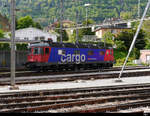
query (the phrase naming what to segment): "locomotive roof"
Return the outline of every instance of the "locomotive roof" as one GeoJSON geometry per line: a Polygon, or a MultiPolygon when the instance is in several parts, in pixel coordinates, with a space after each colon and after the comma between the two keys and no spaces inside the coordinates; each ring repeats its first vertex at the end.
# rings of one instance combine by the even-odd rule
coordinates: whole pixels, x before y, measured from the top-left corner
{"type": "Polygon", "coordinates": [[[45,47],[50,45],[47,43],[33,43],[35,44],[31,44],[30,47],[45,47]]]}
{"type": "MultiPolygon", "coordinates": [[[[93,49],[106,48],[103,43],[95,44],[79,43],[73,44],[75,43],[65,43],[53,42],[49,43],[47,42],[43,42],[41,43],[37,43],[31,44],[31,47],[52,47],[67,48],[95,48],[93,49]]],[[[107,44],[106,46],[108,47],[107,44]]]]}

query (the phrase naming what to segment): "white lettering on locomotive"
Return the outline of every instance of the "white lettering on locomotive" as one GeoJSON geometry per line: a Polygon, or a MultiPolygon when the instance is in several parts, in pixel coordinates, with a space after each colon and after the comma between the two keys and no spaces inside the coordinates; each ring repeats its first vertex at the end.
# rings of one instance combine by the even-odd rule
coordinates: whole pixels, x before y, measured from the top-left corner
{"type": "Polygon", "coordinates": [[[64,62],[62,63],[66,62],[66,57],[65,59],[66,56],[65,55],[61,55],[61,62],[64,62]]]}
{"type": "Polygon", "coordinates": [[[65,55],[61,55],[61,61],[62,63],[69,62],[76,62],[78,64],[81,62],[85,62],[86,58],[87,57],[83,54],[81,55],[77,54],[79,55],[72,54],[69,54],[65,55]]]}

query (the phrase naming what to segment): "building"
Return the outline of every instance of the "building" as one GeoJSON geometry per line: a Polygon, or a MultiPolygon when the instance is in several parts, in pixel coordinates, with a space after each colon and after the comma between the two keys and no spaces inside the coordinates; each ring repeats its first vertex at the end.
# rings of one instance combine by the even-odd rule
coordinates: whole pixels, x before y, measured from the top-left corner
{"type": "Polygon", "coordinates": [[[21,40],[34,41],[38,41],[51,39],[54,41],[52,42],[57,42],[57,35],[51,33],[45,32],[39,29],[31,27],[28,28],[20,29],[15,32],[16,40],[21,40]]]}
{"type": "MultiPolygon", "coordinates": [[[[45,31],[49,32],[53,31],[57,28],[61,28],[57,26],[60,24],[60,21],[57,21],[44,28],[45,31]]],[[[68,28],[74,26],[76,24],[73,22],[68,20],[64,20],[62,21],[63,27],[64,28],[68,28]]]]}
{"type": "Polygon", "coordinates": [[[140,61],[145,64],[150,64],[150,50],[141,50],[140,53],[140,61]]]}
{"type": "Polygon", "coordinates": [[[101,27],[95,30],[95,35],[96,33],[97,38],[103,38],[103,37],[106,32],[110,32],[116,36],[121,32],[124,31],[131,29],[132,28],[127,27],[115,26],[103,26],[105,27],[101,27]]]}
{"type": "Polygon", "coordinates": [[[0,14],[0,29],[7,32],[11,30],[11,27],[8,19],[0,14]]]}
{"type": "MultiPolygon", "coordinates": [[[[73,22],[68,20],[64,20],[62,21],[63,27],[67,28],[68,27],[74,26],[76,24],[73,22]]],[[[58,21],[54,22],[53,24],[49,25],[48,29],[49,27],[49,30],[54,29],[57,27],[60,22],[58,21]]]]}

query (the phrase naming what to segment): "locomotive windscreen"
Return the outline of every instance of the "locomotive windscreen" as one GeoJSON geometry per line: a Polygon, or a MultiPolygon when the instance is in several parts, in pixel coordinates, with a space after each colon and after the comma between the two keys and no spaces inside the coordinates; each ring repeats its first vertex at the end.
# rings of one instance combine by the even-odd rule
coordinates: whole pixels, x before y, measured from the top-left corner
{"type": "Polygon", "coordinates": [[[34,47],[36,48],[33,48],[33,53],[34,55],[43,54],[43,48],[38,47],[34,47]]]}

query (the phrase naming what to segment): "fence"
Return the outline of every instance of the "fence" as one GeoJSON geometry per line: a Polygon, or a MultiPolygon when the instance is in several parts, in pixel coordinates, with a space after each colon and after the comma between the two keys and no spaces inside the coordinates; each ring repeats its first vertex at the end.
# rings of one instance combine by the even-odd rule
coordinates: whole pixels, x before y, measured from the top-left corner
{"type": "MultiPolygon", "coordinates": [[[[5,67],[10,68],[11,60],[10,62],[11,56],[11,55],[10,51],[0,51],[0,68],[4,68],[5,67]]],[[[27,61],[27,51],[16,51],[16,67],[21,67],[24,65],[21,65],[27,61]]]]}

